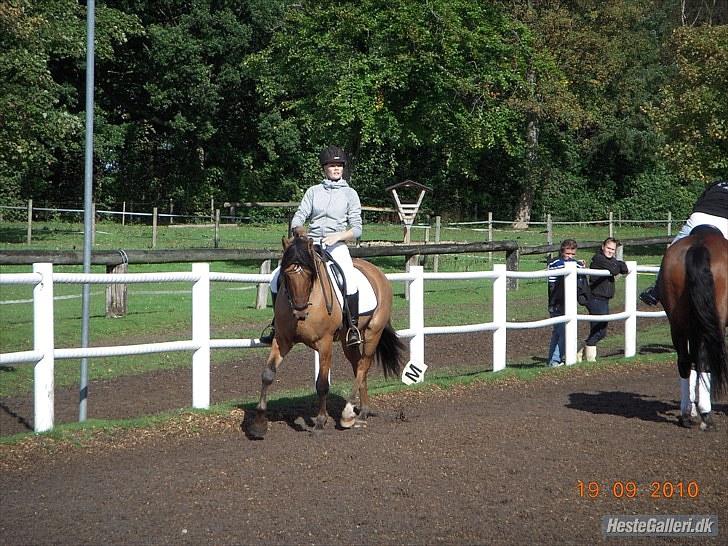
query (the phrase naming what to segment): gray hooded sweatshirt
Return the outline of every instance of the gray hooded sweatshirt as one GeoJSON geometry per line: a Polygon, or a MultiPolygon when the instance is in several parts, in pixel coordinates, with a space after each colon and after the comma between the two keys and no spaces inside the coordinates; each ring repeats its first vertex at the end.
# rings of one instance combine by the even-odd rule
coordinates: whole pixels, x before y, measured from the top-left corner
{"type": "Polygon", "coordinates": [[[320,239],[332,233],[346,231],[347,228],[351,228],[356,239],[361,237],[362,231],[361,206],[357,192],[347,184],[346,180],[342,179],[336,181],[324,180],[318,185],[310,187],[305,193],[291,224],[291,228],[300,227],[309,219],[309,235],[316,239],[320,239]]]}

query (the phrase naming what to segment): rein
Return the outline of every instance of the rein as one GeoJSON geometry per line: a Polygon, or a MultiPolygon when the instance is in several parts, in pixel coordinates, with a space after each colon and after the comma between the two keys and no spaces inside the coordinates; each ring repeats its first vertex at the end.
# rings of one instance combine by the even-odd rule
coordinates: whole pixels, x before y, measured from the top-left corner
{"type": "MultiPolygon", "coordinates": [[[[334,291],[331,277],[327,269],[326,264],[320,255],[314,249],[313,254],[314,270],[310,273],[317,277],[320,285],[326,309],[329,316],[332,314],[333,308],[334,291]],[[322,276],[326,276],[330,292],[328,294],[322,276]]],[[[297,305],[293,300],[290,289],[288,285],[288,277],[291,272],[283,271],[283,281],[290,306],[295,311],[301,312],[312,305],[310,298],[313,288],[313,282],[309,293],[309,301],[303,305],[297,305]]],[[[289,265],[295,266],[292,273],[299,274],[309,269],[301,263],[293,263],[289,265]]]]}

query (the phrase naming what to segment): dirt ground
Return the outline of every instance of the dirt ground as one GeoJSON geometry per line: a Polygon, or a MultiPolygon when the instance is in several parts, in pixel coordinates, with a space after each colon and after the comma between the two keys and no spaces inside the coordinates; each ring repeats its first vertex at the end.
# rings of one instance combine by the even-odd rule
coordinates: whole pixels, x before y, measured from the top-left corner
{"type": "MultiPolygon", "coordinates": [[[[690,543],[725,544],[728,531],[728,405],[724,399],[714,406],[716,426],[711,432],[678,428],[679,392],[675,366],[639,363],[601,368],[561,368],[529,382],[506,380],[444,390],[434,388],[377,396],[372,405],[377,413],[363,430],[337,430],[332,420],[322,434],[313,434],[300,422],[315,412],[308,399],[288,400],[276,405],[267,437],[255,442],[245,436],[246,415],[242,409],[211,418],[191,414],[158,431],[120,431],[113,437],[80,439],[76,445],[37,438],[15,447],[0,446],[1,535],[3,544],[494,544],[603,542],[601,516],[617,514],[710,514],[719,516],[719,538],[690,539],[690,543]],[[596,499],[579,493],[578,480],[600,484],[596,499]],[[620,494],[620,483],[638,486],[633,499],[620,494]]],[[[91,384],[89,417],[122,418],[186,406],[191,398],[190,371],[182,370],[91,384]]],[[[476,336],[436,336],[427,340],[426,353],[430,369],[469,362],[474,372],[488,368],[490,335],[476,336]]],[[[239,362],[212,368],[212,403],[254,395],[259,388],[262,359],[246,352],[239,362]]],[[[312,384],[311,355],[301,349],[284,362],[275,387],[281,389],[312,384]]],[[[32,401],[25,399],[0,399],[2,435],[32,427],[32,401]]],[[[547,332],[520,331],[508,340],[514,356],[545,353],[547,332]]],[[[71,422],[77,418],[77,392],[70,390],[56,393],[56,422],[71,422]]],[[[350,383],[351,374],[337,353],[333,381],[350,383]]],[[[329,411],[336,418],[344,403],[334,396],[329,411]]],[[[657,538],[649,542],[682,544],[686,539],[657,538]]],[[[533,366],[543,366],[543,358],[533,358],[533,366]]]]}

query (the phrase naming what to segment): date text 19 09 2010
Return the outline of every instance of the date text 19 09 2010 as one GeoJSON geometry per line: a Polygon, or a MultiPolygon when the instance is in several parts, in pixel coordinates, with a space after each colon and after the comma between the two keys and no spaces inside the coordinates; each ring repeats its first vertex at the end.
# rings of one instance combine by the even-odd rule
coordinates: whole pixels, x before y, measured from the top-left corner
{"type": "Polygon", "coordinates": [[[685,498],[694,499],[699,497],[700,491],[699,484],[695,481],[654,481],[641,486],[638,482],[630,480],[605,483],[593,480],[587,481],[578,480],[576,485],[579,497],[596,499],[601,496],[610,496],[616,498],[635,498],[639,496],[648,496],[655,499],[685,498]]]}

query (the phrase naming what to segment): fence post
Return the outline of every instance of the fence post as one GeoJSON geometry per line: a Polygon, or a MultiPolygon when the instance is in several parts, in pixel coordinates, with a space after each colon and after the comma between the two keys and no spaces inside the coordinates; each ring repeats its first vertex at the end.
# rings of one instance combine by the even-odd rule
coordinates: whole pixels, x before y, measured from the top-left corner
{"type": "Polygon", "coordinates": [[[153,207],[153,219],[152,217],[153,222],[152,231],[153,229],[152,236],[152,246],[153,250],[156,247],[157,233],[158,211],[158,207],[153,207]]]}
{"type": "Polygon", "coordinates": [[[34,350],[42,352],[44,357],[34,366],[34,432],[43,432],[53,428],[54,420],[54,332],[53,265],[49,263],[38,263],[33,265],[33,272],[41,274],[41,282],[35,286],[33,291],[34,335],[34,350]]]}
{"type": "MultiPolygon", "coordinates": [[[[506,264],[507,270],[512,271],[519,271],[520,250],[518,249],[506,251],[506,264]]],[[[517,278],[512,278],[507,280],[507,285],[508,289],[518,289],[519,284],[517,278]]]]}
{"type": "MultiPolygon", "coordinates": [[[[437,215],[435,219],[435,244],[440,243],[441,237],[441,216],[437,215]]],[[[433,271],[438,273],[439,265],[439,255],[434,255],[433,260],[433,271]]]]}
{"type": "Polygon", "coordinates": [[[200,347],[193,352],[192,370],[192,407],[205,409],[209,407],[210,399],[210,292],[209,263],[194,263],[192,267],[192,273],[201,277],[193,284],[192,291],[192,341],[200,347]]]}
{"type": "Polygon", "coordinates": [[[220,209],[216,209],[215,213],[214,230],[214,248],[218,248],[220,239],[220,209]]]}
{"type": "MultiPolygon", "coordinates": [[[[259,283],[257,287],[256,309],[263,309],[267,307],[268,293],[269,287],[269,283],[259,283]]],[[[263,261],[260,267],[260,274],[269,274],[271,271],[271,260],[269,259],[264,261],[263,261]]]]}
{"type": "Polygon", "coordinates": [[[507,274],[506,265],[502,264],[495,264],[492,269],[498,276],[493,282],[493,323],[497,326],[493,333],[493,372],[504,370],[506,366],[506,352],[507,330],[506,326],[507,316],[506,306],[507,304],[507,274]]]}
{"type": "MultiPolygon", "coordinates": [[[[552,246],[553,242],[553,226],[551,213],[547,213],[547,244],[552,246]]],[[[547,263],[550,263],[552,260],[552,253],[549,252],[547,255],[547,263]]]]}
{"type": "MultiPolygon", "coordinates": [[[[491,243],[493,239],[493,216],[492,211],[488,211],[488,242],[491,243]]],[[[488,259],[489,263],[492,263],[492,252],[488,251],[488,259]]]]}
{"type": "Polygon", "coordinates": [[[169,221],[170,225],[174,225],[173,224],[174,204],[172,199],[170,197],[169,202],[169,215],[170,213],[169,221]]]}
{"type": "Polygon", "coordinates": [[[637,261],[629,261],[626,264],[629,271],[625,277],[625,310],[629,315],[624,324],[625,353],[624,357],[634,357],[636,353],[637,317],[636,313],[637,311],[637,261]]]}
{"type": "Polygon", "coordinates": [[[421,266],[414,265],[410,267],[410,273],[416,277],[412,281],[408,281],[410,297],[409,302],[409,327],[414,331],[414,335],[410,341],[410,361],[416,364],[424,365],[424,268],[421,266]]]}
{"type": "Polygon", "coordinates": [[[29,198],[27,209],[27,244],[31,244],[32,234],[32,220],[33,200],[29,198]]]}
{"type": "Polygon", "coordinates": [[[122,227],[126,226],[125,225],[126,207],[126,201],[123,201],[122,208],[122,227]]]}
{"type": "Polygon", "coordinates": [[[614,237],[614,222],[613,213],[611,210],[609,213],[609,237],[614,237]]]}
{"type": "Polygon", "coordinates": [[[577,316],[578,312],[577,301],[577,264],[573,260],[565,263],[567,274],[564,278],[564,313],[566,318],[565,327],[565,364],[572,365],[577,361],[578,327],[577,316]]]}
{"type": "MultiPolygon", "coordinates": [[[[116,318],[126,316],[127,312],[128,292],[128,288],[126,284],[120,283],[113,283],[106,286],[106,318],[116,318]]],[[[120,264],[114,265],[106,265],[106,274],[126,274],[128,271],[128,262],[125,261],[120,264]]]]}
{"type": "Polygon", "coordinates": [[[668,211],[667,228],[667,236],[671,236],[672,234],[672,215],[671,211],[668,211]]]}

